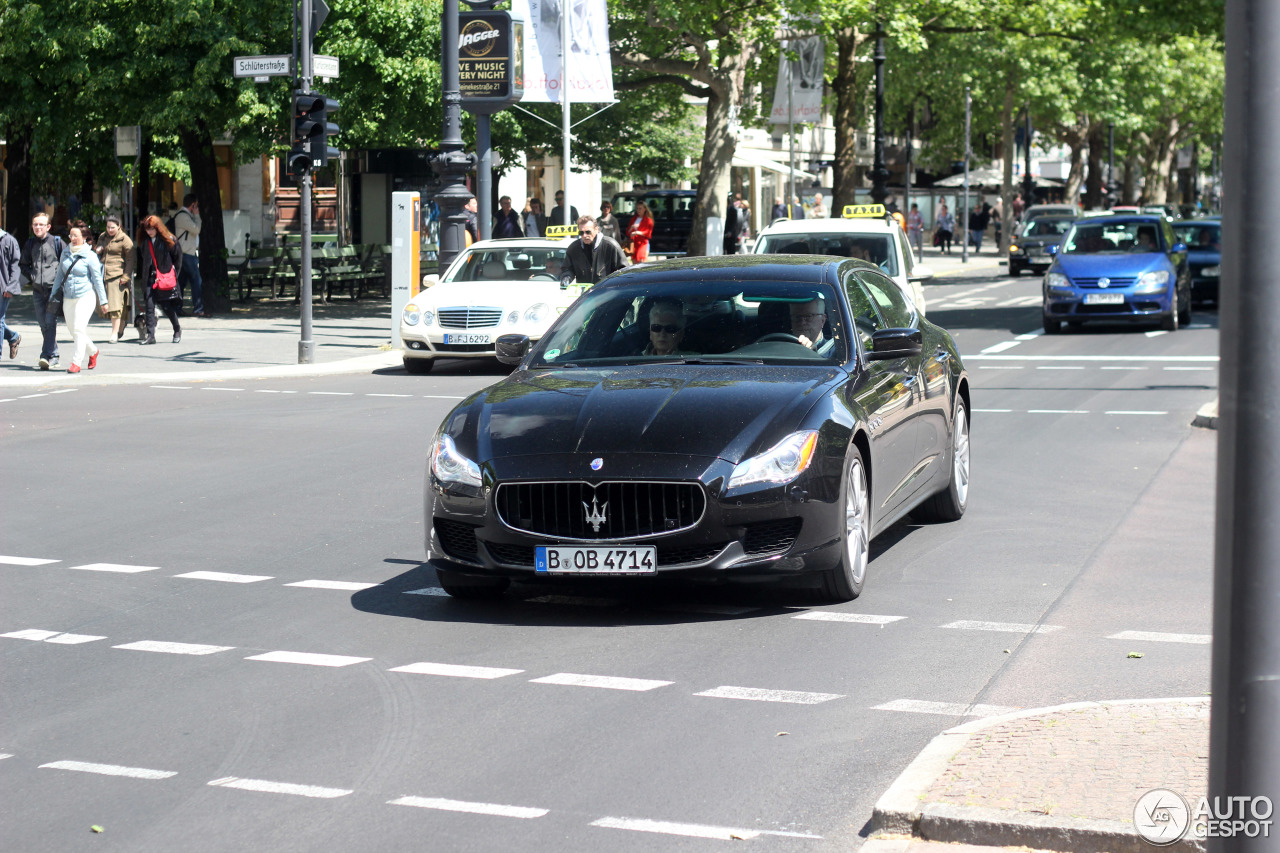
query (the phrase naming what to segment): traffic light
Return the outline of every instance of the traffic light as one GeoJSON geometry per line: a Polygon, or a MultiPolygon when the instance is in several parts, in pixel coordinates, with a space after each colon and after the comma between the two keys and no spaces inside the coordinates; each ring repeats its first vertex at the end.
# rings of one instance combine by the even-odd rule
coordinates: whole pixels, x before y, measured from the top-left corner
{"type": "Polygon", "coordinates": [[[318,93],[297,90],[294,99],[294,129],[293,140],[294,148],[289,156],[291,165],[296,154],[300,165],[304,156],[309,159],[305,168],[316,169],[324,167],[330,159],[339,157],[338,149],[330,145],[329,138],[339,133],[339,127],[330,120],[332,113],[338,110],[339,102],[318,93]]]}

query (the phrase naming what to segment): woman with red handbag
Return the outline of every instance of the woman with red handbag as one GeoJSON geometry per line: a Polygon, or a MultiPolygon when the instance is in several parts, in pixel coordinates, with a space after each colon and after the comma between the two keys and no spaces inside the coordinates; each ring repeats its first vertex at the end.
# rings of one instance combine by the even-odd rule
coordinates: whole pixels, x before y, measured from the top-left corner
{"type": "Polygon", "coordinates": [[[155,344],[156,310],[158,305],[171,322],[173,329],[173,343],[180,343],[181,335],[178,310],[181,304],[181,293],[177,283],[177,271],[182,266],[182,253],[178,242],[156,214],[143,219],[139,229],[136,248],[137,256],[136,268],[145,298],[145,310],[147,333],[141,344],[155,344]]]}

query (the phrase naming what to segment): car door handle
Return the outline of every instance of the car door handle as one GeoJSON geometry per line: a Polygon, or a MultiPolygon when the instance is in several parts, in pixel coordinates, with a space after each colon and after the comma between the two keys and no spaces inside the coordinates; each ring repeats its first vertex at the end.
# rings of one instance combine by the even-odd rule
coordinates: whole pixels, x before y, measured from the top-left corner
{"type": "Polygon", "coordinates": [[[935,354],[935,361],[944,362],[951,358],[951,353],[944,349],[939,349],[935,354]]]}

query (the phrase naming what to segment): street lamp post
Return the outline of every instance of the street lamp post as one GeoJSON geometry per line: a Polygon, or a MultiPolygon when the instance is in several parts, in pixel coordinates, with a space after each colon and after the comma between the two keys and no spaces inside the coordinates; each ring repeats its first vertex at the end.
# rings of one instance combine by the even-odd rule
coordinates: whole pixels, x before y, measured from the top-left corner
{"type": "Polygon", "coordinates": [[[1028,103],[1024,111],[1024,167],[1023,193],[1024,207],[1034,204],[1034,181],[1032,173],[1032,157],[1031,153],[1032,129],[1028,103]]]}
{"type": "Polygon", "coordinates": [[[884,159],[885,138],[884,133],[884,68],[885,56],[883,27],[878,24],[874,57],[875,77],[875,103],[874,158],[871,175],[872,185],[871,197],[874,203],[883,204],[887,196],[886,183],[888,175],[884,159]]]}
{"type": "Polygon", "coordinates": [[[442,92],[444,111],[441,151],[433,159],[432,168],[439,178],[441,187],[435,198],[441,210],[442,227],[440,231],[439,274],[443,275],[451,262],[465,247],[465,229],[467,218],[463,208],[471,195],[466,186],[464,177],[474,166],[474,156],[463,151],[461,132],[461,100],[458,55],[459,29],[459,0],[444,0],[442,18],[442,92]]]}

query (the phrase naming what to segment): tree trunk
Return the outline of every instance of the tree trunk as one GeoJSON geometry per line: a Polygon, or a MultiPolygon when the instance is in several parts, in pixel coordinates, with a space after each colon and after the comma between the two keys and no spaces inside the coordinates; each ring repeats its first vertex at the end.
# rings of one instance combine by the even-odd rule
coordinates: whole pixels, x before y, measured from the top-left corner
{"type": "Polygon", "coordinates": [[[845,207],[856,203],[855,193],[857,186],[856,154],[858,130],[858,108],[860,92],[857,86],[856,53],[866,38],[855,27],[841,32],[836,37],[838,49],[838,61],[833,86],[836,98],[835,111],[833,118],[835,130],[835,148],[832,210],[839,211],[845,207]]]}
{"type": "Polygon", "coordinates": [[[1085,188],[1084,205],[1086,209],[1097,209],[1103,207],[1105,141],[1103,133],[1103,124],[1094,122],[1090,127],[1088,137],[1088,166],[1085,178],[1085,188]]]}
{"type": "Polygon", "coordinates": [[[1137,151],[1140,143],[1138,134],[1133,134],[1130,138],[1126,147],[1126,154],[1123,161],[1122,203],[1126,205],[1132,205],[1137,203],[1138,193],[1138,179],[1140,172],[1140,163],[1137,151]]]}
{"type": "MultiPolygon", "coordinates": [[[[85,171],[82,177],[79,197],[82,205],[87,205],[94,204],[95,177],[92,162],[85,166],[85,171]]],[[[79,218],[84,219],[83,213],[79,218]]],[[[92,226],[94,223],[88,223],[92,226]]]]}
{"type": "Polygon", "coordinates": [[[148,214],[151,185],[151,166],[152,144],[151,135],[143,128],[138,171],[134,178],[133,192],[134,198],[135,222],[138,227],[138,235],[134,236],[135,242],[141,242],[141,224],[148,214]]]}
{"type": "Polygon", "coordinates": [[[199,204],[201,220],[200,249],[200,269],[204,306],[207,311],[230,311],[230,293],[227,271],[224,228],[216,160],[210,132],[202,120],[196,120],[194,129],[184,130],[180,135],[181,143],[191,171],[193,188],[199,204]]]}
{"type": "Polygon", "coordinates": [[[1176,155],[1175,150],[1180,131],[1180,124],[1177,118],[1169,120],[1158,136],[1152,140],[1146,151],[1146,161],[1144,165],[1144,175],[1145,183],[1142,196],[1143,203],[1156,204],[1166,203],[1171,162],[1176,155]]]}
{"type": "Polygon", "coordinates": [[[31,144],[33,129],[30,125],[10,125],[6,131],[7,142],[4,166],[8,175],[8,194],[5,200],[5,229],[14,236],[21,245],[30,234],[31,188],[32,184],[31,169],[31,144]]]}
{"type": "Polygon", "coordinates": [[[1014,140],[1014,118],[1015,78],[1011,76],[1006,85],[1004,101],[1001,118],[1002,126],[1002,152],[1003,162],[1001,196],[1001,224],[999,250],[1001,258],[1008,258],[1008,247],[1012,232],[1013,222],[1013,162],[1015,157],[1014,140]]]}
{"type": "MultiPolygon", "coordinates": [[[[731,107],[740,101],[745,83],[745,68],[754,55],[754,50],[745,50],[737,55],[724,57],[721,65],[714,75],[716,79],[710,85],[711,93],[708,98],[703,152],[701,157],[695,211],[687,251],[688,256],[703,256],[708,254],[707,235],[707,220],[711,217],[719,217],[723,226],[726,216],[726,205],[731,186],[731,168],[736,146],[736,138],[730,123],[731,107]]],[[[717,248],[716,255],[722,251],[722,243],[717,248]]]]}

